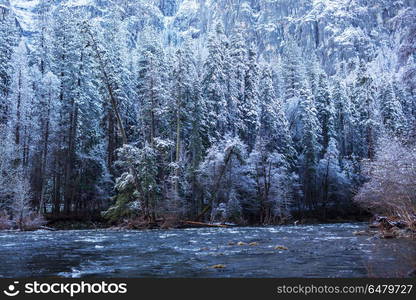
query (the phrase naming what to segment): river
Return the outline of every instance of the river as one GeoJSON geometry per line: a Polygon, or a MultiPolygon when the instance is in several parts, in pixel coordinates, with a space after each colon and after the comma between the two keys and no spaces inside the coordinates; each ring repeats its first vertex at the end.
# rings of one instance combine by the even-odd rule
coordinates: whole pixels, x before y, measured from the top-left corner
{"type": "Polygon", "coordinates": [[[202,228],[163,230],[126,231],[122,230],[76,230],[70,231],[0,232],[0,277],[97,277],[370,277],[403,277],[416,266],[416,241],[393,239],[386,240],[368,236],[355,236],[352,232],[366,229],[366,223],[346,223],[293,226],[264,227],[202,228]],[[250,243],[255,241],[256,245],[237,245],[238,242],[250,243]],[[287,250],[274,249],[279,245],[284,246],[287,250]],[[212,268],[213,265],[222,265],[221,268],[212,268]]]}

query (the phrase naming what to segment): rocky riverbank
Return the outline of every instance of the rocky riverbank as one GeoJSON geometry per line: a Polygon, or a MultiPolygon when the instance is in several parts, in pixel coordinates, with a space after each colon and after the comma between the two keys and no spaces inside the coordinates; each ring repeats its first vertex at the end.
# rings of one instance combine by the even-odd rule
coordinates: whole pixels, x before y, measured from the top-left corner
{"type": "Polygon", "coordinates": [[[380,238],[386,239],[397,238],[403,238],[416,239],[416,223],[402,220],[396,217],[376,216],[370,221],[370,223],[367,230],[352,232],[356,235],[365,235],[376,236],[380,238]]]}

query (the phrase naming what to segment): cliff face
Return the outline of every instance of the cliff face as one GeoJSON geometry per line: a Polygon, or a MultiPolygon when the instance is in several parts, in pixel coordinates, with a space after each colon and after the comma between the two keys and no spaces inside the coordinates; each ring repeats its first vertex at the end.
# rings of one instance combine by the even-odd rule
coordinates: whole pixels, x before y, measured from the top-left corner
{"type": "MultiPolygon", "coordinates": [[[[93,18],[99,18],[104,21],[116,12],[120,13],[128,24],[128,28],[135,36],[147,25],[165,33],[167,43],[175,45],[189,37],[195,39],[205,39],[209,31],[218,21],[222,21],[226,33],[230,33],[238,26],[244,28],[247,40],[256,43],[260,52],[266,57],[273,57],[273,53],[280,52],[286,40],[294,38],[306,53],[316,51],[319,59],[329,73],[334,73],[336,61],[345,61],[358,56],[369,61],[375,58],[380,47],[385,47],[399,54],[402,65],[410,54],[414,53],[414,39],[416,0],[210,0],[147,0],[133,1],[119,0],[115,1],[103,0],[56,0],[46,2],[53,10],[65,5],[87,12],[93,18]]],[[[12,8],[24,32],[31,33],[36,31],[35,13],[44,0],[0,0],[0,6],[12,8]]]]}

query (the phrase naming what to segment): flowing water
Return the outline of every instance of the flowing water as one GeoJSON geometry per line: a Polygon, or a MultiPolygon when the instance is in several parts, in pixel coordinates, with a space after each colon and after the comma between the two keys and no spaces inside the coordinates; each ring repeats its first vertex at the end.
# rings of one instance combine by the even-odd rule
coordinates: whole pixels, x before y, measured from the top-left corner
{"type": "Polygon", "coordinates": [[[348,224],[325,224],[298,226],[223,228],[205,228],[166,230],[123,231],[107,230],[12,232],[0,232],[0,277],[39,277],[43,276],[64,277],[365,277],[369,276],[384,277],[404,276],[416,266],[412,265],[416,260],[416,242],[402,239],[385,240],[374,237],[353,235],[353,231],[366,229],[366,224],[350,223],[348,224]],[[230,244],[241,242],[258,242],[255,246],[230,244]],[[289,250],[278,250],[274,248],[279,245],[285,246],[289,250]],[[217,264],[223,264],[224,268],[210,268],[217,264]]]}

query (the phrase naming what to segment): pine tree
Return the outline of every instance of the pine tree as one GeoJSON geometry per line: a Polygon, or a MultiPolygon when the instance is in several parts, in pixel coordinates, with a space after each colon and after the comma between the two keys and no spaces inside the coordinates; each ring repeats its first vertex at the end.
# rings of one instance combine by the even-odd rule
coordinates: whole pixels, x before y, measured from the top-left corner
{"type": "MultiPolygon", "coordinates": [[[[102,85],[102,96],[109,101],[104,105],[107,111],[108,126],[107,129],[107,163],[110,168],[115,156],[115,147],[117,147],[117,139],[125,147],[129,147],[129,137],[126,130],[125,118],[123,118],[122,109],[127,99],[128,94],[125,89],[125,83],[123,74],[129,74],[129,70],[125,69],[124,64],[119,63],[120,59],[119,44],[110,42],[110,47],[104,47],[106,44],[106,39],[96,27],[85,21],[81,23],[81,29],[92,50],[92,54],[97,64],[99,79],[102,85]],[[119,138],[115,136],[119,133],[119,138]]],[[[138,209],[140,208],[143,217],[148,221],[155,217],[151,215],[150,208],[143,198],[137,196],[141,189],[140,179],[135,166],[132,160],[128,159],[126,160],[128,171],[121,175],[130,178],[133,186],[130,194],[134,199],[139,201],[138,209]]],[[[110,208],[111,212],[123,206],[120,206],[119,200],[123,203],[127,199],[124,194],[118,193],[116,201],[116,205],[110,208]]],[[[145,143],[145,138],[141,138],[140,142],[143,146],[145,143]]],[[[121,176],[115,181],[124,180],[121,176]]],[[[141,124],[139,119],[136,124],[141,124]]],[[[142,118],[136,115],[140,119],[142,118]]]]}
{"type": "Polygon", "coordinates": [[[12,57],[13,73],[10,86],[9,101],[11,108],[11,115],[9,121],[8,129],[14,133],[14,142],[18,149],[18,153],[16,153],[16,160],[19,165],[27,167],[29,163],[34,136],[37,129],[33,107],[34,103],[34,92],[32,88],[31,76],[29,66],[27,48],[25,41],[21,40],[12,57]]]}
{"type": "Polygon", "coordinates": [[[34,49],[33,57],[39,67],[41,74],[45,74],[50,71],[53,63],[52,53],[53,45],[53,15],[51,7],[47,0],[40,0],[37,5],[36,8],[37,13],[35,18],[36,24],[39,30],[34,33],[35,37],[33,40],[35,46],[34,49]]]}
{"type": "Polygon", "coordinates": [[[148,39],[139,51],[137,87],[137,92],[139,109],[140,123],[143,137],[149,145],[154,145],[154,138],[161,137],[165,126],[163,116],[166,112],[167,92],[163,80],[162,75],[164,71],[164,55],[154,32],[150,32],[148,39]]]}
{"type": "MultiPolygon", "coordinates": [[[[242,199],[241,194],[236,192],[243,188],[247,189],[249,187],[244,180],[244,170],[243,165],[245,165],[247,157],[246,146],[238,137],[233,137],[226,135],[223,139],[211,146],[208,150],[204,160],[200,166],[200,180],[201,184],[204,188],[204,202],[206,206],[201,214],[205,214],[209,209],[211,213],[210,221],[214,221],[218,219],[218,214],[223,210],[223,205],[235,208],[240,207],[242,199]]],[[[228,213],[235,217],[236,211],[228,213]]]]}
{"type": "Polygon", "coordinates": [[[319,162],[317,169],[320,187],[319,191],[320,205],[323,210],[324,216],[326,218],[326,213],[331,204],[335,204],[338,209],[341,201],[349,198],[350,189],[349,191],[350,182],[340,165],[340,154],[338,150],[336,140],[331,137],[329,141],[327,149],[323,157],[319,162]]]}
{"type": "Polygon", "coordinates": [[[321,143],[323,147],[323,152],[328,146],[329,140],[335,137],[335,111],[333,99],[331,95],[327,78],[324,73],[320,73],[317,75],[318,79],[316,90],[315,100],[317,112],[317,116],[320,123],[322,140],[321,143]]]}
{"type": "Polygon", "coordinates": [[[0,125],[0,130],[2,141],[0,144],[0,208],[3,210],[7,209],[12,206],[14,195],[14,191],[15,179],[18,178],[18,170],[22,169],[18,166],[16,166],[16,153],[18,149],[14,142],[13,132],[9,130],[6,125],[0,125]]]}
{"type": "Polygon", "coordinates": [[[61,212],[61,204],[65,213],[70,213],[72,202],[75,196],[74,193],[75,189],[73,179],[75,171],[76,147],[77,128],[79,108],[77,100],[80,92],[79,87],[79,76],[78,72],[81,66],[80,61],[80,54],[79,39],[76,21],[76,16],[68,9],[62,8],[57,14],[54,20],[53,33],[54,46],[52,53],[55,64],[51,67],[53,72],[58,75],[58,79],[60,83],[59,98],[60,105],[59,118],[57,126],[58,145],[54,154],[54,165],[53,167],[56,171],[54,181],[60,183],[55,186],[53,192],[54,196],[52,201],[54,209],[54,213],[57,214],[61,212]]]}
{"type": "Polygon", "coordinates": [[[381,114],[383,119],[383,123],[387,128],[389,130],[395,134],[399,135],[403,133],[405,126],[405,121],[402,108],[401,102],[397,99],[392,82],[385,82],[381,88],[380,97],[381,114]]]}
{"type": "Polygon", "coordinates": [[[298,97],[301,88],[302,82],[305,77],[305,72],[304,68],[302,64],[302,59],[299,47],[293,40],[289,40],[283,51],[282,63],[284,83],[285,86],[284,91],[285,101],[298,97]]]}
{"type": "Polygon", "coordinates": [[[304,199],[309,208],[313,208],[316,195],[316,188],[315,184],[316,178],[316,169],[320,151],[322,146],[319,144],[320,136],[320,128],[316,108],[313,101],[312,95],[306,82],[304,82],[300,91],[300,107],[301,129],[301,153],[299,165],[303,187],[304,199]]]}
{"type": "Polygon", "coordinates": [[[292,166],[295,158],[295,151],[289,129],[289,125],[280,99],[276,96],[273,85],[271,69],[266,65],[263,69],[262,76],[260,82],[259,124],[257,139],[266,140],[266,150],[271,153],[275,151],[283,155],[292,166]]]}
{"type": "Polygon", "coordinates": [[[257,62],[257,53],[251,48],[248,52],[248,59],[247,70],[244,79],[244,96],[238,104],[239,115],[238,120],[238,132],[240,137],[248,146],[249,152],[253,147],[255,142],[255,138],[258,127],[258,113],[257,109],[259,100],[258,81],[259,83],[259,72],[257,62]]]}
{"type": "Polygon", "coordinates": [[[353,88],[352,103],[354,107],[355,115],[355,129],[356,133],[354,137],[355,139],[353,148],[354,153],[360,157],[373,158],[374,156],[375,144],[377,133],[377,129],[378,125],[377,118],[378,111],[377,110],[374,94],[374,86],[371,78],[368,74],[364,61],[360,61],[353,88]]]}
{"type": "Polygon", "coordinates": [[[264,66],[260,83],[259,125],[260,124],[254,148],[250,156],[250,161],[251,175],[255,183],[256,197],[258,202],[259,210],[260,223],[272,223],[278,217],[281,219],[289,214],[289,207],[291,200],[290,191],[291,189],[290,170],[294,165],[295,151],[292,145],[292,140],[290,135],[287,121],[282,107],[281,100],[276,97],[273,86],[272,78],[272,74],[269,66],[264,66]]]}
{"type": "Polygon", "coordinates": [[[335,133],[338,143],[340,150],[341,156],[349,156],[352,152],[351,140],[352,122],[352,117],[350,97],[348,97],[346,92],[345,87],[341,82],[337,80],[334,85],[333,90],[334,107],[335,111],[334,123],[335,133]]]}
{"type": "Polygon", "coordinates": [[[322,76],[324,76],[325,72],[322,68],[317,56],[315,52],[310,55],[311,56],[306,58],[307,63],[306,70],[307,68],[306,73],[312,94],[315,98],[318,97],[319,93],[322,93],[322,89],[320,92],[320,84],[322,84],[322,76]]]}
{"type": "Polygon", "coordinates": [[[63,203],[63,213],[68,214],[83,209],[97,209],[100,205],[103,189],[103,177],[107,176],[107,168],[105,164],[105,154],[102,148],[103,131],[100,122],[103,117],[102,104],[95,99],[100,99],[101,91],[105,85],[98,82],[100,76],[99,67],[93,42],[85,32],[82,13],[74,12],[69,8],[63,7],[55,14],[53,32],[54,46],[52,50],[54,64],[50,68],[58,76],[57,80],[60,84],[58,102],[59,114],[56,131],[57,145],[53,158],[53,168],[58,171],[54,173],[53,201],[52,199],[54,213],[60,213],[63,203]]]}
{"type": "Polygon", "coordinates": [[[0,79],[0,124],[6,124],[8,120],[10,112],[10,106],[7,100],[10,90],[12,71],[13,66],[12,63],[12,56],[14,48],[18,45],[18,36],[16,27],[15,22],[15,18],[12,12],[2,7],[0,7],[0,79]]]}
{"type": "Polygon", "coordinates": [[[50,71],[44,74],[37,72],[35,96],[37,100],[34,106],[39,124],[39,133],[34,148],[34,160],[32,168],[32,186],[35,203],[40,211],[44,209],[46,200],[46,190],[52,174],[52,157],[51,153],[56,153],[57,150],[55,142],[57,138],[56,134],[58,126],[58,113],[60,109],[59,95],[60,83],[57,77],[50,71]]]}
{"type": "MultiPolygon", "coordinates": [[[[282,89],[283,91],[284,101],[283,101],[290,129],[294,143],[294,145],[300,145],[301,135],[302,134],[299,121],[300,117],[300,93],[303,85],[306,81],[306,75],[303,58],[301,55],[299,48],[293,40],[289,40],[283,51],[283,56],[281,60],[282,61],[281,65],[283,81],[284,85],[282,89]]],[[[297,147],[298,152],[301,147],[297,147]]]]}
{"type": "Polygon", "coordinates": [[[229,122],[232,134],[237,134],[237,127],[239,127],[241,122],[239,111],[239,107],[244,103],[245,79],[247,68],[247,51],[244,40],[241,27],[238,27],[234,32],[231,38],[228,60],[225,66],[225,70],[227,78],[228,92],[228,106],[229,122]]]}
{"type": "Polygon", "coordinates": [[[202,103],[197,70],[195,64],[190,44],[189,43],[176,52],[173,74],[172,94],[174,102],[171,111],[172,116],[171,127],[175,129],[172,140],[175,140],[175,157],[172,165],[174,170],[173,179],[173,191],[170,193],[171,197],[178,198],[188,197],[192,203],[190,203],[192,211],[198,210],[198,204],[195,195],[197,193],[196,178],[196,173],[199,163],[202,159],[203,144],[202,142],[204,127],[203,129],[204,120],[202,103]],[[191,195],[186,195],[187,180],[189,179],[191,186],[191,195]],[[188,162],[186,155],[189,150],[190,159],[188,162]],[[189,169],[187,174],[186,168],[189,169]]]}
{"type": "Polygon", "coordinates": [[[403,82],[398,79],[394,79],[392,83],[394,93],[399,102],[403,112],[403,116],[408,124],[413,123],[416,118],[416,101],[414,101],[414,97],[412,95],[411,89],[403,82]]]}
{"type": "Polygon", "coordinates": [[[225,63],[224,58],[226,50],[222,41],[223,35],[223,30],[221,25],[219,22],[215,32],[211,33],[208,39],[208,56],[205,61],[203,78],[202,82],[204,99],[207,104],[208,122],[209,137],[211,141],[218,139],[225,134],[229,125],[227,121],[227,85],[225,71],[225,63]]]}
{"type": "MultiPolygon", "coordinates": [[[[202,90],[200,80],[195,80],[193,83],[193,96],[192,100],[189,104],[189,124],[187,145],[186,148],[189,158],[186,170],[187,174],[187,180],[190,185],[190,196],[194,203],[193,207],[191,209],[195,215],[199,215],[203,207],[203,192],[198,180],[200,163],[203,161],[206,150],[209,147],[207,111],[206,103],[202,95],[202,90]]],[[[198,78],[200,78],[200,74],[198,74],[198,78]]]]}

